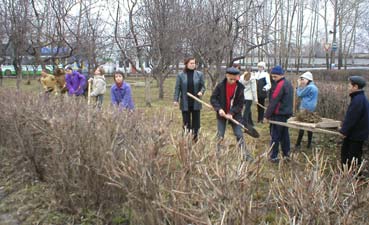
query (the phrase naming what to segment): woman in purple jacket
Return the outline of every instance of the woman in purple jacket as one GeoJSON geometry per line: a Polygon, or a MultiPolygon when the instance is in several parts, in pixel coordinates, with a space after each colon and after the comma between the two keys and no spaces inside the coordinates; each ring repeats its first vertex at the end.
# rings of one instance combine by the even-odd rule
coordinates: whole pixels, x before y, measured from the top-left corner
{"type": "Polygon", "coordinates": [[[130,85],[128,83],[124,82],[124,76],[123,72],[119,71],[116,71],[114,75],[114,79],[115,83],[111,88],[111,101],[113,105],[119,106],[119,108],[128,110],[133,111],[134,107],[134,103],[132,97],[132,93],[130,85]]]}
{"type": "Polygon", "coordinates": [[[71,67],[67,67],[65,71],[66,73],[66,86],[68,90],[69,95],[71,95],[80,96],[84,94],[84,90],[86,85],[86,80],[85,76],[81,74],[76,71],[73,71],[71,67]]]}

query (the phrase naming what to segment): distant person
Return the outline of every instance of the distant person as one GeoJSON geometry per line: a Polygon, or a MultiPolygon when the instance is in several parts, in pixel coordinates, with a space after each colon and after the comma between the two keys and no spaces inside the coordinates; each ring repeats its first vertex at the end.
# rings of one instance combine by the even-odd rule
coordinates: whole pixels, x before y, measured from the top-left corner
{"type": "Polygon", "coordinates": [[[266,67],[266,63],[264,62],[260,62],[256,65],[258,66],[258,70],[255,74],[255,78],[257,81],[257,90],[258,102],[257,109],[258,113],[257,122],[259,123],[263,123],[264,114],[264,110],[263,106],[265,106],[265,99],[266,99],[268,95],[268,91],[270,90],[271,86],[271,84],[270,75],[265,71],[266,67]]]}
{"type": "Polygon", "coordinates": [[[239,81],[243,84],[245,88],[244,91],[244,106],[245,106],[243,114],[243,122],[246,127],[253,126],[254,126],[254,124],[252,118],[252,112],[251,107],[253,102],[257,103],[258,102],[257,91],[257,84],[254,74],[249,72],[244,72],[241,76],[239,81]]]}
{"type": "Polygon", "coordinates": [[[349,79],[349,86],[348,88],[351,101],[346,112],[344,120],[340,132],[344,137],[343,143],[341,149],[341,161],[342,165],[346,165],[350,168],[352,162],[354,159],[359,167],[362,159],[364,141],[368,140],[369,130],[369,105],[368,100],[364,92],[363,88],[365,87],[366,83],[365,79],[360,76],[350,76],[349,79]]]}
{"type": "MultiPolygon", "coordinates": [[[[224,138],[227,123],[229,119],[234,119],[238,121],[242,121],[242,111],[244,99],[243,93],[244,87],[238,80],[238,78],[240,71],[234,67],[226,68],[226,74],[224,80],[217,84],[211,96],[210,100],[211,104],[216,112],[217,122],[217,152],[221,151],[220,150],[220,145],[224,138]]],[[[242,130],[240,126],[234,123],[230,122],[234,134],[236,138],[245,160],[253,160],[246,148],[242,130]]]]}
{"type": "Polygon", "coordinates": [[[71,95],[80,96],[84,94],[84,90],[86,86],[86,80],[85,76],[76,71],[72,71],[74,70],[70,67],[67,67],[65,71],[66,73],[66,86],[68,90],[69,95],[71,95]]]}
{"type": "Polygon", "coordinates": [[[184,70],[177,75],[174,91],[174,95],[173,100],[176,107],[179,105],[182,112],[182,116],[183,124],[184,129],[189,132],[193,132],[193,138],[196,142],[198,138],[198,134],[200,127],[200,111],[203,105],[187,95],[187,92],[199,98],[203,96],[205,92],[205,83],[203,73],[197,70],[196,69],[196,63],[195,58],[191,57],[184,60],[185,67],[184,70]]]}
{"type": "Polygon", "coordinates": [[[56,93],[57,89],[55,76],[47,73],[45,70],[42,70],[41,73],[40,81],[45,91],[45,93],[52,93],[50,92],[56,93]]]}
{"type": "Polygon", "coordinates": [[[102,107],[104,95],[106,91],[106,83],[104,75],[105,73],[103,66],[98,66],[94,72],[94,77],[89,79],[90,86],[91,84],[92,86],[92,91],[90,94],[91,97],[95,97],[97,107],[100,108],[102,107]]]}
{"type": "MultiPolygon", "coordinates": [[[[271,76],[274,81],[271,90],[269,98],[269,104],[265,113],[265,117],[264,121],[267,122],[270,120],[281,122],[287,122],[287,119],[290,118],[293,112],[293,88],[290,82],[286,79],[284,75],[284,71],[281,66],[278,65],[271,69],[271,76]]],[[[270,124],[271,146],[273,145],[270,157],[270,161],[276,164],[279,160],[278,158],[279,144],[281,144],[282,151],[285,158],[289,158],[290,150],[290,140],[288,127],[283,126],[274,124],[270,124]]]]}
{"type": "Polygon", "coordinates": [[[132,111],[134,110],[134,104],[132,96],[132,93],[130,85],[126,82],[123,81],[125,77],[122,71],[116,71],[114,74],[114,79],[115,83],[111,88],[111,103],[121,109],[132,111]]]}
{"type": "Polygon", "coordinates": [[[58,68],[54,71],[54,75],[56,80],[56,85],[59,93],[64,94],[66,91],[67,93],[66,82],[66,74],[63,68],[58,68]]]}
{"type": "MultiPolygon", "coordinates": [[[[304,73],[299,77],[298,82],[297,95],[301,100],[299,110],[302,111],[306,110],[310,112],[314,112],[316,108],[318,99],[318,89],[316,85],[315,85],[313,81],[313,77],[312,73],[308,71],[304,73]]],[[[295,150],[299,150],[301,147],[301,142],[304,134],[304,130],[299,130],[299,132],[297,140],[295,146],[295,150]]],[[[308,135],[308,139],[307,148],[311,148],[313,132],[309,131],[307,131],[308,135]]]]}

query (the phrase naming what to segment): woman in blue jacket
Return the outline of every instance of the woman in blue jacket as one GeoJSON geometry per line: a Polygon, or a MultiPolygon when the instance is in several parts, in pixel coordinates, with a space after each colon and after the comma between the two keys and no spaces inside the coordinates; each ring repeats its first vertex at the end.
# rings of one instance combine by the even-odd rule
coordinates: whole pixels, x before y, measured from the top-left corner
{"type": "MultiPolygon", "coordinates": [[[[299,109],[301,111],[306,110],[312,112],[314,112],[316,108],[318,97],[318,89],[316,85],[315,85],[313,81],[313,77],[312,73],[308,71],[303,74],[299,77],[298,83],[297,94],[301,101],[299,109]]],[[[304,130],[299,130],[297,141],[295,146],[295,150],[299,150],[301,146],[301,142],[304,134],[304,130]]],[[[307,148],[311,148],[312,138],[313,133],[310,131],[308,131],[308,141],[307,148]]]]}
{"type": "Polygon", "coordinates": [[[199,71],[195,70],[196,66],[195,58],[191,57],[184,60],[185,67],[183,71],[177,75],[175,87],[173,100],[174,102],[174,106],[180,106],[180,110],[182,111],[183,125],[186,131],[192,131],[194,136],[193,138],[196,142],[198,137],[198,132],[200,128],[200,111],[202,107],[201,103],[196,101],[190,97],[188,97],[187,92],[201,99],[205,91],[205,83],[203,73],[199,71]]]}

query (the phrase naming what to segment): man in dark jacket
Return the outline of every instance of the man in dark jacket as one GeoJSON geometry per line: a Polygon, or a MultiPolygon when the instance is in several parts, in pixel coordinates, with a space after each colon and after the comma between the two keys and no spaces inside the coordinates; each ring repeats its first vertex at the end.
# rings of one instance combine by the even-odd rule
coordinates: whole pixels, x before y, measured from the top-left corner
{"type": "MultiPolygon", "coordinates": [[[[268,120],[283,122],[287,122],[287,119],[292,115],[293,109],[293,88],[291,84],[284,76],[284,71],[281,66],[277,65],[271,71],[271,76],[274,82],[273,82],[269,98],[269,104],[264,117],[265,122],[268,122],[268,120]]],[[[283,126],[274,124],[270,124],[271,146],[274,143],[270,157],[270,162],[277,162],[279,161],[278,157],[279,145],[280,142],[284,158],[285,157],[289,157],[290,149],[290,140],[288,127],[283,126]]]]}
{"type": "Polygon", "coordinates": [[[341,164],[347,164],[350,168],[352,160],[357,160],[357,165],[360,166],[362,157],[362,150],[364,141],[367,140],[369,133],[369,105],[368,100],[365,95],[363,88],[365,87],[366,83],[365,79],[360,76],[350,76],[349,79],[349,89],[351,101],[349,105],[340,131],[344,136],[343,143],[341,149],[341,164]]]}
{"type": "MultiPolygon", "coordinates": [[[[244,87],[238,80],[238,76],[240,72],[237,68],[231,67],[226,69],[226,78],[216,86],[211,96],[210,100],[211,104],[216,112],[217,120],[217,127],[218,149],[219,152],[220,148],[220,144],[224,137],[225,132],[226,128],[227,120],[232,119],[239,121],[241,121],[242,117],[242,112],[244,97],[243,93],[244,87]]],[[[246,149],[244,141],[243,134],[241,127],[237,124],[231,123],[232,128],[237,140],[246,160],[253,160],[246,149]]]]}

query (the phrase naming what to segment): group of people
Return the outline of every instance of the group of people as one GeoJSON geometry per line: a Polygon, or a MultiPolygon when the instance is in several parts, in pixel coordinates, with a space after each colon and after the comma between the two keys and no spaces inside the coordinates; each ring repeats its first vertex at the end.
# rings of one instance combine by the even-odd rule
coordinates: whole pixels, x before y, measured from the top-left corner
{"type": "MultiPolygon", "coordinates": [[[[245,72],[241,75],[239,64],[226,69],[225,78],[217,84],[211,95],[210,100],[211,105],[216,112],[217,126],[218,152],[220,144],[224,138],[227,122],[233,120],[241,122],[246,128],[254,126],[251,114],[251,106],[254,101],[257,105],[258,112],[257,123],[270,123],[271,149],[269,157],[270,162],[279,162],[279,145],[281,145],[282,154],[284,158],[289,159],[291,150],[290,143],[289,127],[271,122],[274,121],[286,123],[293,114],[294,88],[291,83],[285,76],[285,72],[282,67],[278,65],[272,68],[269,74],[266,70],[266,62],[260,62],[256,73],[245,72]],[[265,108],[265,100],[268,96],[269,104],[265,108]]],[[[369,104],[363,89],[367,83],[362,76],[350,76],[349,81],[349,93],[352,98],[340,131],[344,139],[341,151],[341,163],[350,165],[352,160],[356,160],[359,165],[361,162],[363,142],[368,139],[369,131],[369,104]]],[[[199,98],[203,97],[205,90],[204,74],[196,70],[196,58],[189,58],[184,61],[185,69],[177,75],[174,94],[174,105],[179,106],[182,113],[183,123],[185,131],[193,132],[194,141],[198,141],[198,134],[200,126],[200,117],[201,103],[186,95],[189,93],[199,98]]],[[[299,76],[297,83],[296,93],[300,100],[299,110],[315,111],[318,99],[318,89],[314,82],[312,72],[306,72],[299,76]]],[[[246,147],[241,126],[235,123],[230,122],[233,132],[244,155],[244,160],[252,160],[252,157],[246,147]]],[[[301,147],[304,130],[299,130],[295,148],[298,152],[301,147]]],[[[307,149],[312,147],[312,132],[308,131],[307,149]]]]}
{"type": "MultiPolygon", "coordinates": [[[[68,95],[73,96],[85,96],[94,98],[98,108],[102,107],[107,84],[105,78],[105,71],[103,66],[98,66],[94,71],[93,77],[87,79],[86,76],[68,66],[64,70],[60,68],[56,69],[54,75],[49,74],[45,71],[42,71],[40,81],[46,93],[54,93],[57,95],[60,93],[68,92],[68,95]],[[88,87],[91,86],[91,93],[88,92],[88,87]]],[[[125,77],[124,73],[120,71],[116,71],[114,74],[114,83],[111,87],[110,93],[111,95],[111,104],[117,106],[121,109],[124,109],[132,111],[134,108],[134,102],[132,97],[132,93],[130,85],[124,81],[125,77]]]]}

